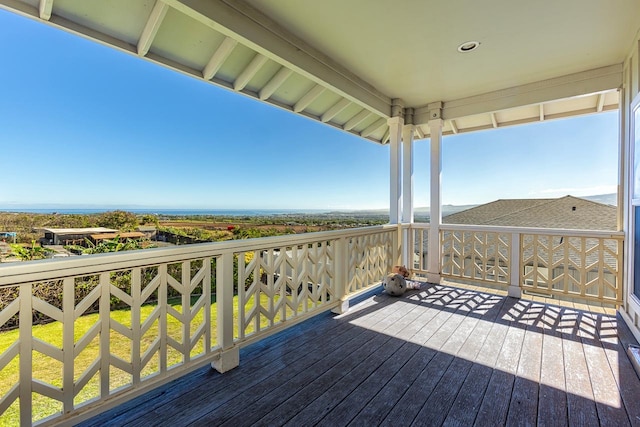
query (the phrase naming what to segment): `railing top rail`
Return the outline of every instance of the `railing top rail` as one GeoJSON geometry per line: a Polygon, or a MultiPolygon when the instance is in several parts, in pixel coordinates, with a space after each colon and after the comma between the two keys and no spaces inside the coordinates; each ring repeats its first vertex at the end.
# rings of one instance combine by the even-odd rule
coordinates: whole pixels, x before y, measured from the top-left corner
{"type": "Polygon", "coordinates": [[[28,262],[14,262],[0,264],[0,286],[9,286],[32,281],[46,280],[52,278],[98,273],[107,271],[137,267],[204,257],[216,257],[229,252],[238,252],[256,250],[266,250],[286,246],[307,244],[320,241],[334,240],[359,236],[397,229],[398,225],[382,225],[376,226],[329,231],[248,239],[186,245],[167,248],[157,248],[141,250],[73,257],[66,259],[53,259],[28,262]]]}
{"type": "MultiPolygon", "coordinates": [[[[452,224],[443,224],[438,227],[442,230],[453,231],[477,231],[492,232],[513,233],[526,234],[549,235],[559,235],[573,237],[579,237],[610,238],[623,239],[625,235],[624,231],[592,230],[571,229],[549,228],[519,227],[491,226],[485,225],[452,224]]],[[[414,223],[411,228],[429,228],[429,223],[414,223]]]]}

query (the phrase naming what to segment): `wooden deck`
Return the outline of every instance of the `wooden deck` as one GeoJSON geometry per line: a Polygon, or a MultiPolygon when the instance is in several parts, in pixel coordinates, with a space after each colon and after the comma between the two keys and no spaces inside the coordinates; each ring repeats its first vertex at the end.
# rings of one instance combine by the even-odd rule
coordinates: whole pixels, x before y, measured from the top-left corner
{"type": "Polygon", "coordinates": [[[596,313],[442,285],[423,285],[422,289],[396,299],[378,293],[359,302],[346,315],[336,316],[327,313],[242,350],[240,367],[223,375],[206,367],[80,424],[86,426],[245,426],[262,425],[319,426],[430,425],[464,426],[535,425],[640,425],[640,383],[621,343],[633,340],[627,328],[612,314],[596,313]]]}

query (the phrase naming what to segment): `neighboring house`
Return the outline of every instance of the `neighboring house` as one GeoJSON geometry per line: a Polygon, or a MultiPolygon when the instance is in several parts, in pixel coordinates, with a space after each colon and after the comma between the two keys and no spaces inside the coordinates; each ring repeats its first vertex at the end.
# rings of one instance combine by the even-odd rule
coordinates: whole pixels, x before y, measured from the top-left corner
{"type": "MultiPolygon", "coordinates": [[[[588,230],[617,230],[617,207],[570,196],[566,196],[556,199],[515,199],[499,200],[446,216],[442,219],[444,224],[465,224],[513,227],[575,229],[588,230]]],[[[610,288],[605,287],[605,296],[614,296],[613,289],[616,279],[615,275],[605,270],[600,270],[598,252],[589,254],[583,259],[574,247],[579,247],[583,244],[589,247],[598,244],[596,239],[586,239],[583,243],[579,237],[557,238],[550,236],[538,236],[537,238],[547,249],[542,257],[534,257],[531,248],[532,236],[525,236],[521,243],[524,247],[523,252],[523,277],[525,283],[531,282],[536,274],[553,278],[553,289],[565,286],[563,278],[569,277],[568,290],[572,292],[579,292],[572,279],[578,282],[581,274],[586,274],[586,282],[592,282],[599,279],[611,284],[610,288]],[[569,256],[570,263],[566,265],[560,262],[565,256],[565,250],[569,256]],[[584,266],[594,266],[584,270],[584,266]]],[[[471,240],[455,251],[449,251],[451,243],[443,243],[443,265],[448,266],[455,265],[464,270],[466,275],[471,276],[483,262],[476,254],[485,252],[481,242],[471,240]],[[462,257],[459,253],[467,254],[462,257]],[[472,244],[475,250],[471,250],[472,244]]],[[[502,252],[497,261],[500,269],[496,269],[496,255],[489,245],[486,255],[486,268],[492,271],[504,271],[506,254],[502,252]]],[[[604,266],[616,264],[614,247],[604,254],[604,266]]]]}
{"type": "Polygon", "coordinates": [[[98,244],[105,240],[109,240],[118,238],[123,239],[129,239],[136,240],[143,239],[146,237],[144,233],[136,231],[137,232],[126,232],[118,233],[120,232],[112,233],[106,233],[94,234],[90,235],[90,239],[94,244],[98,244]]]}
{"type": "Polygon", "coordinates": [[[118,233],[118,230],[101,227],[95,227],[93,228],[43,228],[39,230],[44,231],[44,238],[43,243],[56,245],[77,244],[82,244],[85,240],[93,235],[112,233],[118,233]]]}
{"type": "Polygon", "coordinates": [[[0,231],[0,242],[4,242],[11,241],[12,243],[16,243],[17,236],[17,232],[6,232],[0,231]]]}
{"type": "Polygon", "coordinates": [[[444,224],[459,224],[490,225],[512,227],[556,228],[567,229],[600,230],[617,230],[617,207],[575,197],[569,195],[556,199],[509,199],[499,200],[446,216],[442,219],[444,224]]]}
{"type": "Polygon", "coordinates": [[[137,227],[137,231],[143,233],[147,239],[152,240],[156,240],[157,238],[157,228],[154,226],[149,226],[145,225],[143,226],[139,226],[137,227]]]}

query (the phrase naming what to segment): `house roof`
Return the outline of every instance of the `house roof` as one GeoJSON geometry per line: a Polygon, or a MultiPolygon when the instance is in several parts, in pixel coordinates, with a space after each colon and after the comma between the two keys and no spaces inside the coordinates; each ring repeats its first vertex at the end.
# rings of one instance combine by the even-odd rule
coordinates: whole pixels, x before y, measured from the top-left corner
{"type": "Polygon", "coordinates": [[[617,209],[613,206],[571,196],[567,196],[557,199],[513,199],[499,200],[443,217],[443,223],[452,224],[495,225],[499,226],[574,229],[607,230],[617,230],[617,209]]]}
{"type": "Polygon", "coordinates": [[[124,232],[120,233],[116,232],[116,233],[92,234],[91,238],[95,240],[114,239],[118,237],[123,239],[130,238],[136,239],[137,238],[141,238],[145,237],[144,233],[140,232],[124,232]]]}
{"type": "Polygon", "coordinates": [[[70,234],[74,235],[79,234],[83,234],[88,235],[102,233],[117,233],[119,230],[102,227],[94,227],[92,228],[40,228],[44,232],[48,232],[59,235],[66,235],[70,234]]]}
{"type": "Polygon", "coordinates": [[[444,1],[336,0],[311,1],[289,0],[166,0],[150,2],[123,0],[0,0],[0,7],[28,16],[210,83],[215,84],[383,144],[389,140],[388,119],[401,107],[407,107],[405,118],[417,126],[417,138],[429,137],[428,120],[441,111],[445,134],[483,129],[617,109],[623,71],[622,67],[640,24],[640,3],[636,0],[566,0],[559,2],[515,2],[511,0],[480,2],[473,0],[444,1]],[[456,47],[473,39],[481,44],[473,52],[459,53],[456,47]]]}

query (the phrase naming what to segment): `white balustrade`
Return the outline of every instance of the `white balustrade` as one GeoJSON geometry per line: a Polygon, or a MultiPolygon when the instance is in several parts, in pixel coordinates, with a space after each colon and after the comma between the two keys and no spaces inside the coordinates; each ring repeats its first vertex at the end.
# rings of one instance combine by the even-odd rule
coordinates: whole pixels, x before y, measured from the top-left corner
{"type": "MultiPolygon", "coordinates": [[[[618,306],[622,303],[622,253],[624,234],[620,232],[526,228],[443,224],[440,230],[440,275],[447,279],[482,283],[507,289],[512,296],[519,296],[521,289],[538,294],[562,296],[618,306]]],[[[427,238],[428,224],[412,224],[410,236],[414,239],[407,243],[414,249],[413,260],[413,273],[427,273],[427,238]]]]}
{"type": "Polygon", "coordinates": [[[0,264],[0,424],[19,421],[23,425],[84,419],[98,410],[113,406],[208,363],[223,372],[237,365],[239,348],[326,310],[343,310],[346,299],[378,284],[398,258],[398,226],[380,226],[357,229],[203,244],[21,263],[0,264]],[[34,408],[47,407],[45,412],[42,419],[34,419],[34,408]],[[43,366],[60,366],[56,371],[44,371],[43,366]],[[52,327],[60,334],[46,334],[52,327]]]}

